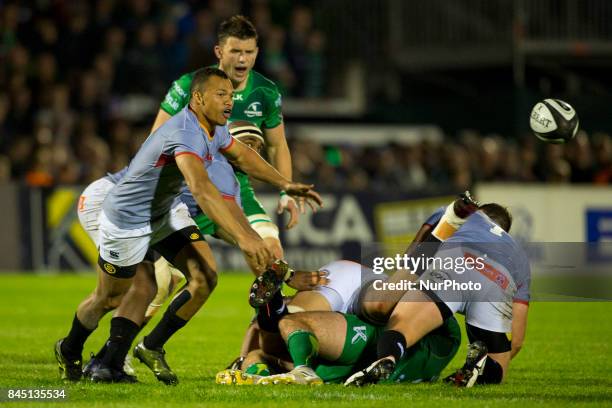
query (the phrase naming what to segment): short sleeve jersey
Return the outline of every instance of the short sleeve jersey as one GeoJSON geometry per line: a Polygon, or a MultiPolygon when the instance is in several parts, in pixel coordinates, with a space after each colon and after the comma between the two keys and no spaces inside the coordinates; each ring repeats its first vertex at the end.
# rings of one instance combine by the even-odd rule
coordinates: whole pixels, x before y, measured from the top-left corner
{"type": "MultiPolygon", "coordinates": [[[[511,277],[516,287],[516,291],[513,297],[515,302],[528,303],[530,298],[530,288],[531,272],[527,256],[522,249],[510,235],[493,222],[483,213],[479,211],[470,216],[463,226],[441,245],[439,253],[450,247],[459,245],[467,252],[472,252],[479,255],[484,253],[489,262],[494,263],[497,269],[505,275],[511,277]]],[[[505,279],[502,275],[497,279],[505,279]]]]}
{"type": "MultiPolygon", "coordinates": [[[[277,87],[273,82],[255,71],[251,71],[244,89],[240,91],[235,91],[233,99],[234,104],[231,115],[230,121],[245,120],[252,122],[262,129],[268,129],[278,127],[282,122],[282,99],[277,87]]],[[[172,83],[160,107],[172,117],[189,103],[190,93],[189,93],[194,72],[185,74],[172,83]]]]}
{"type": "MultiPolygon", "coordinates": [[[[222,154],[215,155],[207,168],[208,175],[211,181],[219,191],[223,198],[229,200],[234,200],[241,207],[241,201],[240,186],[233,169],[231,165],[222,154]]],[[[195,199],[185,184],[181,191],[181,200],[188,208],[191,216],[194,217],[200,213],[200,209],[195,199]]]]}
{"type": "Polygon", "coordinates": [[[234,142],[226,126],[217,126],[214,135],[209,136],[200,125],[194,113],[186,107],[178,113],[148,137],[132,160],[124,176],[109,193],[103,205],[103,209],[109,220],[122,229],[133,229],[145,227],[151,222],[167,214],[184,183],[184,178],[176,164],[175,158],[180,155],[187,154],[193,155],[204,163],[205,167],[209,166],[218,151],[228,149],[234,142]]]}

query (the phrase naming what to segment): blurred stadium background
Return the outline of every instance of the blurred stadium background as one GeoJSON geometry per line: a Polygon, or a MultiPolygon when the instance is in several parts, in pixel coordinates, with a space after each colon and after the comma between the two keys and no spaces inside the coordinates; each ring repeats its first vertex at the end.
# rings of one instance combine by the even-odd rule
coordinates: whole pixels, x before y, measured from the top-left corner
{"type": "MultiPolygon", "coordinates": [[[[215,63],[213,52],[217,23],[238,12],[251,17],[260,34],[260,52],[255,69],[276,81],[283,93],[283,108],[296,180],[313,183],[325,194],[326,208],[315,215],[304,214],[298,227],[281,235],[289,261],[297,267],[317,267],[335,258],[359,259],[359,243],[407,241],[432,209],[448,201],[448,197],[470,187],[482,200],[509,203],[516,216],[515,235],[524,240],[594,242],[612,239],[612,111],[612,2],[605,0],[337,0],[333,1],[239,0],[56,0],[0,1],[0,210],[3,222],[0,238],[0,269],[11,271],[87,270],[98,254],[77,222],[75,208],[79,193],[87,183],[125,166],[148,133],[162,98],[171,83],[184,72],[215,63]],[[542,144],[528,130],[529,111],[536,101],[549,96],[568,100],[580,114],[581,130],[573,142],[563,146],[542,144]]],[[[221,269],[244,269],[241,254],[216,242],[216,257],[221,269]]],[[[278,195],[256,184],[264,206],[274,209],[278,195]]]]}

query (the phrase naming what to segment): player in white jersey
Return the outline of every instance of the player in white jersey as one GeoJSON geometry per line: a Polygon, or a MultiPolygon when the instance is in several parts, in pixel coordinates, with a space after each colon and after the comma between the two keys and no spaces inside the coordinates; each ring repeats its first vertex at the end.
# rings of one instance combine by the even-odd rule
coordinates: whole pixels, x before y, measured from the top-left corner
{"type": "Polygon", "coordinates": [[[143,321],[145,310],[149,301],[134,280],[136,268],[151,247],[169,260],[188,277],[188,284],[174,300],[159,324],[145,340],[147,356],[161,364],[163,369],[155,373],[158,379],[167,383],[176,383],[177,379],[163,359],[163,344],[198,311],[216,285],[215,259],[193,222],[174,217],[170,210],[180,191],[181,183],[186,182],[200,206],[237,241],[241,249],[263,269],[273,260],[260,237],[247,231],[231,216],[218,191],[210,181],[205,170],[213,156],[219,151],[237,161],[245,171],[295,195],[304,195],[320,204],[320,197],[307,186],[286,180],[259,156],[230,137],[225,124],[231,112],[233,88],[225,73],[215,68],[207,68],[195,73],[192,85],[190,105],[149,136],[132,161],[125,176],[107,195],[100,218],[98,287],[78,308],[69,335],[56,343],[56,354],[62,378],[77,380],[81,377],[81,356],[84,343],[106,310],[104,303],[133,289],[122,301],[112,320],[108,349],[99,368],[91,376],[92,381],[115,382],[134,382],[136,378],[126,375],[122,368],[127,352],[143,321]],[[101,299],[92,306],[92,300],[101,299]]]}

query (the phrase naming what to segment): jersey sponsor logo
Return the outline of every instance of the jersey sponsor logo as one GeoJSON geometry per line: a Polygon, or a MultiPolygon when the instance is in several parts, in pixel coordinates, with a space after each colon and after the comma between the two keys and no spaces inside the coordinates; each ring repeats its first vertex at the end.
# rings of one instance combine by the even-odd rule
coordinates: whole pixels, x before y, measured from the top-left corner
{"type": "Polygon", "coordinates": [[[243,101],[243,95],[241,94],[234,94],[233,97],[233,101],[243,101]]]}
{"type": "Polygon", "coordinates": [[[110,257],[115,259],[119,259],[119,253],[115,251],[110,250],[109,253],[110,257]]]}
{"type": "Polygon", "coordinates": [[[366,332],[366,326],[357,326],[353,328],[353,329],[355,333],[353,337],[352,336],[351,344],[355,344],[357,342],[361,339],[365,342],[368,340],[366,332]]]}
{"type": "Polygon", "coordinates": [[[280,93],[277,99],[276,98],[274,105],[275,103],[275,107],[280,107],[282,103],[282,99],[280,93]]]}
{"type": "Polygon", "coordinates": [[[177,100],[176,102],[172,96],[168,94],[165,98],[165,102],[175,110],[178,110],[179,108],[179,104],[177,100]]]}
{"type": "MultiPolygon", "coordinates": [[[[496,284],[503,289],[506,289],[510,283],[508,277],[500,271],[491,265],[487,263],[482,263],[482,267],[475,266],[475,269],[488,279],[496,284]]],[[[464,254],[464,258],[469,259],[476,259],[476,256],[470,253],[466,252],[464,254]]]]}
{"type": "Polygon", "coordinates": [[[104,263],[104,265],[103,266],[105,271],[110,274],[114,274],[116,273],[116,269],[115,266],[109,263],[104,263]]]}
{"type": "Polygon", "coordinates": [[[200,235],[199,234],[194,232],[195,233],[191,233],[189,237],[192,241],[198,240],[200,237],[200,235]]]}
{"type": "Polygon", "coordinates": [[[177,93],[183,97],[186,97],[187,95],[187,93],[175,82],[173,85],[174,88],[177,93]]]}
{"type": "Polygon", "coordinates": [[[259,117],[263,116],[262,105],[260,102],[252,102],[252,103],[248,105],[246,110],[244,112],[246,116],[250,118],[255,117],[259,117]]]}

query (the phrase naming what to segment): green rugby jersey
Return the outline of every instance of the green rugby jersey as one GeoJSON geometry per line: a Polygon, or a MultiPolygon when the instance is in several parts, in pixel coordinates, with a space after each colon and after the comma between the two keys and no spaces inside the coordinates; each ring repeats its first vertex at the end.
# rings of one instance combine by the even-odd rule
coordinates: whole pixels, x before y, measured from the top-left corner
{"type": "MultiPolygon", "coordinates": [[[[230,121],[245,120],[252,122],[262,129],[274,128],[282,124],[281,96],[276,85],[264,76],[252,70],[249,74],[244,90],[234,92],[233,100],[234,104],[230,121]]],[[[173,83],[160,106],[162,110],[173,116],[188,104],[190,96],[189,92],[194,72],[183,75],[173,83]]]]}

